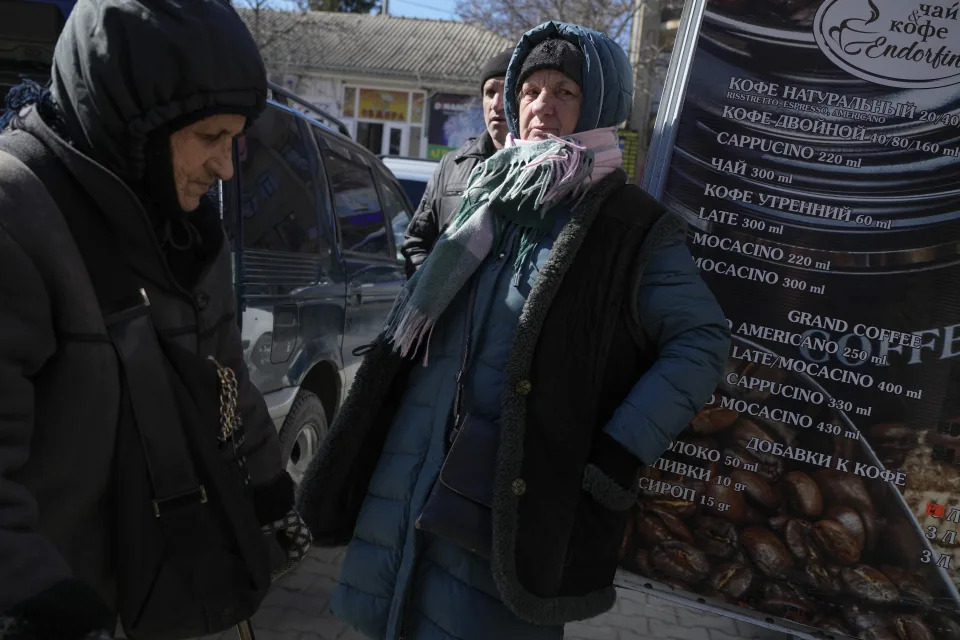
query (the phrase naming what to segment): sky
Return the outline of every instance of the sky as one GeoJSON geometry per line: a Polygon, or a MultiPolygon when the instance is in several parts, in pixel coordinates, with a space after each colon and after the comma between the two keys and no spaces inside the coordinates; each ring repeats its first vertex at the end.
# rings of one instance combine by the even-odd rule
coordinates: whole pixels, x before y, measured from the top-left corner
{"type": "Polygon", "coordinates": [[[389,14],[393,16],[442,19],[459,19],[456,15],[456,0],[389,0],[389,14]]]}

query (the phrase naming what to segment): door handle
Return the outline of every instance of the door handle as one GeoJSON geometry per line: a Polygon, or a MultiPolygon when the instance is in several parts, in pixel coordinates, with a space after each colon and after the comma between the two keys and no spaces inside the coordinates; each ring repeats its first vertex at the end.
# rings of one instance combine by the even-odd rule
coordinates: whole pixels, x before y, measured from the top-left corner
{"type": "Polygon", "coordinates": [[[356,306],[362,306],[363,298],[362,290],[363,286],[359,283],[355,282],[351,282],[349,286],[349,295],[355,298],[355,302],[356,306]]]}

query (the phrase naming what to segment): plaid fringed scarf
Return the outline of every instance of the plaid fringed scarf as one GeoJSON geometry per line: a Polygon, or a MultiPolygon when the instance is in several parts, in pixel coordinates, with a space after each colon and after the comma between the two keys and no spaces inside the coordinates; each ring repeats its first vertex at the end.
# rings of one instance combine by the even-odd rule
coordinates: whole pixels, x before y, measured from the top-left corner
{"type": "Polygon", "coordinates": [[[474,169],[464,193],[460,208],[423,265],[408,281],[396,300],[387,320],[384,336],[404,358],[416,353],[456,294],[469,280],[493,249],[501,251],[508,238],[518,238],[520,245],[513,269],[519,270],[528,256],[552,226],[553,220],[546,215],[554,206],[571,202],[586,192],[590,186],[620,166],[622,157],[614,128],[604,128],[560,138],[552,136],[548,140],[535,142],[516,141],[509,138],[506,146],[474,169]]]}

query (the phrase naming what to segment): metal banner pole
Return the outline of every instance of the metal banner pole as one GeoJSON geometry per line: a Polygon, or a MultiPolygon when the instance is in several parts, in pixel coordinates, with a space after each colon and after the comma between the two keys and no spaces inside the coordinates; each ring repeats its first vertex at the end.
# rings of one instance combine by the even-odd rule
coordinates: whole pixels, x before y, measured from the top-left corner
{"type": "Polygon", "coordinates": [[[687,0],[682,13],[675,46],[668,69],[663,94],[647,156],[647,162],[641,186],[656,199],[660,199],[668,173],[676,134],[676,128],[686,93],[689,75],[696,49],[702,19],[707,0],[687,0]]]}

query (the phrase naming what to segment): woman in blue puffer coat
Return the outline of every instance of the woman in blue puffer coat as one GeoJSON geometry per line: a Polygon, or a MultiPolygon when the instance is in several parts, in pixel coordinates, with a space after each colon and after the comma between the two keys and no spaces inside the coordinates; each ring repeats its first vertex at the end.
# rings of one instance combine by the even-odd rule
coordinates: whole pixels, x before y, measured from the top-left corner
{"type": "Polygon", "coordinates": [[[318,544],[350,544],[332,601],[332,612],[371,638],[422,640],[559,639],[565,622],[599,615],[614,604],[613,578],[629,509],[636,499],[640,468],[655,461],[710,395],[719,380],[730,344],[726,321],[685,248],[683,225],[636,186],[626,185],[615,128],[627,115],[633,92],[631,70],[622,49],[605,35],[574,25],[548,22],[525,34],[515,50],[506,77],[506,112],[511,134],[506,147],[475,169],[454,222],[398,299],[386,329],[368,354],[328,439],[306,476],[300,506],[318,544]],[[416,526],[446,456],[465,339],[468,347],[462,411],[499,425],[501,441],[494,465],[492,549],[488,560],[416,526]]]}

